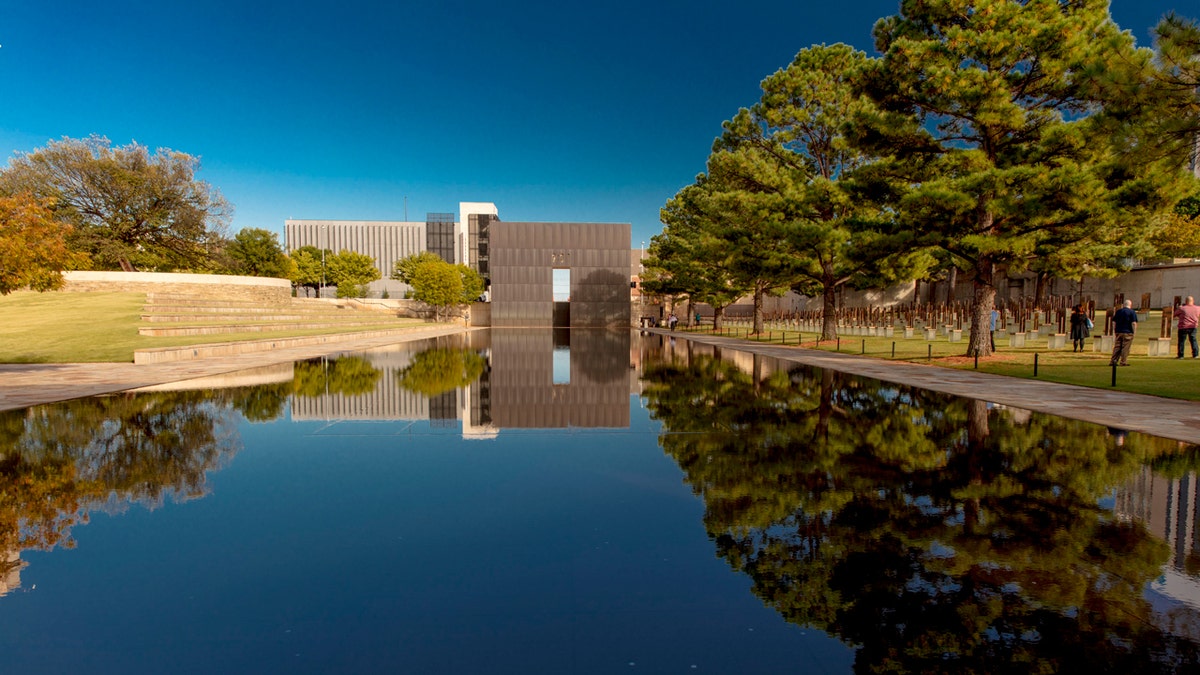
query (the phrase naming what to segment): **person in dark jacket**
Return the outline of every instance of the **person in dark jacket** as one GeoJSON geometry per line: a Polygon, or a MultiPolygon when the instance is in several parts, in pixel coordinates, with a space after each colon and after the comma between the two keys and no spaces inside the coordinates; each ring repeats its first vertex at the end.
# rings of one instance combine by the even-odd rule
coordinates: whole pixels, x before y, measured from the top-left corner
{"type": "Polygon", "coordinates": [[[1123,307],[1115,312],[1113,316],[1114,336],[1114,346],[1109,365],[1129,366],[1128,357],[1134,338],[1138,321],[1137,313],[1132,308],[1132,300],[1126,300],[1123,307]]]}
{"type": "Polygon", "coordinates": [[[1074,307],[1070,317],[1070,334],[1073,345],[1073,352],[1080,352],[1084,351],[1085,345],[1085,341],[1090,335],[1092,327],[1090,319],[1087,315],[1083,304],[1079,304],[1074,307]]]}

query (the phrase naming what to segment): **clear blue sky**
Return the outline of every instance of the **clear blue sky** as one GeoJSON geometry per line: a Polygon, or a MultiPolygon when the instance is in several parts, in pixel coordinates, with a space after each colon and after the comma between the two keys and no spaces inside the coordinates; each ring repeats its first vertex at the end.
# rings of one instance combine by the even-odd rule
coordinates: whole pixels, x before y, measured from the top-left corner
{"type": "MultiPolygon", "coordinates": [[[[634,248],[660,230],[659,207],[700,171],[722,121],[757,100],[759,82],[809,44],[845,42],[872,53],[871,28],[877,18],[896,12],[898,0],[772,1],[743,5],[705,0],[611,0],[594,4],[539,0],[513,3],[466,0],[406,2],[193,0],[188,2],[0,0],[0,152],[6,160],[15,151],[32,151],[52,139],[102,134],[120,146],[134,140],[152,148],[167,147],[202,156],[201,177],[218,187],[236,209],[231,231],[251,226],[281,232],[285,218],[403,219],[423,220],[426,212],[456,212],[459,201],[495,201],[502,220],[631,222],[634,248]]],[[[1200,0],[1113,0],[1116,22],[1148,46],[1151,27],[1170,9],[1192,17],[1200,13],[1200,0]]]]}

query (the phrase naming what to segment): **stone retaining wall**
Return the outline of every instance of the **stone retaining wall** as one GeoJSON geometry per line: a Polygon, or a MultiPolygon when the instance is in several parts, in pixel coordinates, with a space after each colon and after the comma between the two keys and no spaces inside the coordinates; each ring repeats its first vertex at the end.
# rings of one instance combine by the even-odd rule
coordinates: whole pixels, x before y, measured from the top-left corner
{"type": "Polygon", "coordinates": [[[291,283],[285,279],[224,275],[129,272],[70,271],[64,273],[64,292],[119,291],[187,295],[200,295],[224,299],[248,300],[267,303],[285,303],[291,300],[291,283]]]}

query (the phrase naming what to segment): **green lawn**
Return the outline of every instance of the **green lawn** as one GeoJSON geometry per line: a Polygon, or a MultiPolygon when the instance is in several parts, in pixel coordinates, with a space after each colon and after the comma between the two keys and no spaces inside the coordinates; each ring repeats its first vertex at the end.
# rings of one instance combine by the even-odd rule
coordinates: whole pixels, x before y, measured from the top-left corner
{"type": "MultiPolygon", "coordinates": [[[[1049,350],[1045,338],[1035,341],[1022,348],[1009,348],[1007,338],[997,335],[997,354],[978,360],[977,369],[981,372],[1034,379],[1035,356],[1037,363],[1036,379],[1112,390],[1113,369],[1108,364],[1110,353],[1092,351],[1093,340],[1086,341],[1087,352],[1072,353],[1069,339],[1064,349],[1049,350]]],[[[800,340],[806,348],[891,359],[964,369],[976,369],[976,360],[967,356],[967,336],[960,342],[950,342],[944,335],[929,343],[922,337],[904,338],[900,330],[895,338],[842,336],[839,342],[815,343],[818,335],[812,332],[782,331],[777,327],[760,337],[750,337],[755,341],[794,345],[800,340]]],[[[1181,361],[1174,358],[1174,341],[1169,356],[1150,357],[1146,355],[1148,337],[1158,336],[1159,312],[1152,312],[1147,322],[1140,327],[1130,360],[1130,367],[1116,368],[1116,390],[1188,400],[1200,400],[1200,359],[1190,359],[1190,348],[1185,351],[1186,358],[1181,361]]],[[[724,334],[747,338],[748,324],[739,322],[725,329],[724,334]]],[[[697,332],[712,332],[710,326],[697,332]]]]}
{"type": "MultiPolygon", "coordinates": [[[[78,293],[56,292],[39,293],[24,291],[0,297],[0,363],[132,362],[134,350],[161,347],[363,331],[386,327],[393,328],[403,325],[394,319],[376,326],[195,336],[167,337],[148,337],[137,334],[145,298],[145,293],[119,292],[100,292],[78,293]]],[[[425,323],[414,319],[412,325],[425,323]]]]}

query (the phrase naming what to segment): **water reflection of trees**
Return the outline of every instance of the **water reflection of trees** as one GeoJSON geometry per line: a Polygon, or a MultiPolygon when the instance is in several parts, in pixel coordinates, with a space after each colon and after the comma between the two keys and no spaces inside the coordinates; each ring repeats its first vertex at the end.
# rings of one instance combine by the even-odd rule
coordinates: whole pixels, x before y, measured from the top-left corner
{"type": "Polygon", "coordinates": [[[219,390],[134,394],[82,399],[0,414],[0,552],[73,546],[69,533],[74,525],[87,520],[89,511],[120,509],[133,502],[155,507],[166,499],[185,500],[205,495],[205,473],[224,464],[237,450],[238,443],[230,408],[245,390],[219,390]]]}
{"type": "Polygon", "coordinates": [[[686,473],[686,480],[705,503],[704,524],[721,558],[753,580],[753,591],[789,621],[821,629],[859,647],[855,668],[860,672],[1066,672],[1089,667],[1102,672],[1171,672],[1200,658],[1195,642],[1160,629],[1142,592],[1168,557],[1167,547],[1135,522],[1122,522],[1098,503],[1144,463],[1174,446],[1136,435],[1119,448],[1101,427],[1048,416],[993,409],[984,403],[846,377],[831,371],[779,371],[759,380],[718,359],[699,355],[688,367],[681,362],[646,367],[644,391],[651,411],[665,426],[660,443],[686,473]]]}
{"type": "Polygon", "coordinates": [[[347,355],[331,359],[323,358],[299,362],[295,363],[293,390],[295,394],[308,397],[313,397],[330,394],[353,396],[369,393],[374,390],[382,375],[381,371],[373,366],[365,357],[356,355],[347,355]]]}
{"type": "Polygon", "coordinates": [[[469,386],[480,377],[487,365],[486,359],[481,355],[469,349],[436,348],[415,354],[410,363],[396,374],[397,383],[405,389],[432,398],[453,390],[469,386]]]}

